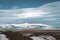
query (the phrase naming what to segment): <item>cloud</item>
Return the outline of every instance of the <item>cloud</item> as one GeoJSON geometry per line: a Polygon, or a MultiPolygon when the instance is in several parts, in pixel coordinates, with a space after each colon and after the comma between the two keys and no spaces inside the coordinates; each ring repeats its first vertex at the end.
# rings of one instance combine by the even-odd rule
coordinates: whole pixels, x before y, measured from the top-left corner
{"type": "Polygon", "coordinates": [[[55,18],[48,18],[44,20],[50,21],[57,20],[56,18],[55,18]]]}
{"type": "MultiPolygon", "coordinates": [[[[26,18],[38,18],[38,17],[40,18],[43,17],[44,14],[47,14],[48,12],[45,12],[40,10],[36,10],[36,9],[28,9],[27,10],[25,9],[25,11],[23,11],[24,13],[21,13],[21,14],[16,14],[14,16],[16,16],[17,18],[20,18],[20,19],[26,19],[26,18]]],[[[24,10],[24,9],[23,9],[24,10]]]]}
{"type": "Polygon", "coordinates": [[[50,14],[46,15],[45,19],[46,17],[47,19],[52,18],[54,19],[57,18],[55,19],[59,18],[60,12],[60,1],[56,1],[56,2],[49,3],[44,5],[38,8],[41,8],[39,9],[47,12],[50,12],[50,14]]]}
{"type": "MultiPolygon", "coordinates": [[[[18,23],[22,22],[20,23],[24,22],[37,23],[44,23],[54,25],[56,26],[57,25],[60,24],[59,21],[60,23],[59,19],[60,21],[60,1],[55,1],[57,2],[48,3],[38,7],[34,8],[23,8],[21,9],[15,6],[15,7],[9,10],[0,10],[0,23],[2,20],[2,22],[6,21],[6,24],[8,20],[8,24],[10,21],[10,23],[14,23],[12,22],[17,23],[18,23]],[[30,19],[31,19],[31,20],[30,21],[30,19]]],[[[60,26],[60,25],[59,25],[59,26],[60,26]]]]}
{"type": "Polygon", "coordinates": [[[19,9],[19,8],[15,6],[15,7],[9,10],[0,10],[0,16],[1,20],[4,16],[5,19],[11,18],[12,20],[15,19],[21,19],[34,18],[40,18],[44,17],[48,19],[47,17],[53,17],[57,16],[56,13],[59,14],[60,13],[59,9],[60,11],[59,7],[60,9],[60,2],[56,1],[58,2],[54,2],[42,5],[42,6],[35,8],[25,8],[19,9]]]}
{"type": "Polygon", "coordinates": [[[60,25],[59,19],[60,21],[60,1],[56,1],[56,2],[49,3],[41,6],[42,7],[37,7],[41,9],[39,10],[42,10],[46,12],[48,12],[50,13],[44,16],[46,17],[42,18],[49,24],[54,25],[53,27],[60,27],[59,23],[60,25]]]}
{"type": "Polygon", "coordinates": [[[0,14],[1,18],[4,17],[5,18],[9,17],[13,19],[21,19],[34,18],[39,17],[43,17],[43,15],[49,13],[47,12],[43,12],[45,11],[38,10],[35,8],[31,9],[33,8],[22,8],[24,9],[20,9],[14,10],[16,9],[8,10],[0,10],[0,14]]]}

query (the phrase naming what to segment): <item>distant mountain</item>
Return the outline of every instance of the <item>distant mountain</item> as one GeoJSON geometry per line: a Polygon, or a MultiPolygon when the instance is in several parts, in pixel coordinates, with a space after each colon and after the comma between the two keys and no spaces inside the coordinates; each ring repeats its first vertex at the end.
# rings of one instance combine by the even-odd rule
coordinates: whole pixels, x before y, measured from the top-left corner
{"type": "Polygon", "coordinates": [[[0,30],[45,30],[54,29],[56,29],[51,26],[43,24],[29,24],[25,23],[27,24],[0,24],[0,30]]]}

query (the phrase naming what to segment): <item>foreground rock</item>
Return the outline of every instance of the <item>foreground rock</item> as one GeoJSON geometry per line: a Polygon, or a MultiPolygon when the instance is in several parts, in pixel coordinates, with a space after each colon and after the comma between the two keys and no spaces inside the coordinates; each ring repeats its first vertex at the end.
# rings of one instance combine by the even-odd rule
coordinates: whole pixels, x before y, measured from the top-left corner
{"type": "MultiPolygon", "coordinates": [[[[49,35],[55,38],[57,39],[55,40],[60,40],[60,30],[29,30],[31,31],[27,30],[23,30],[25,31],[22,30],[20,31],[1,31],[1,33],[6,35],[6,37],[10,40],[32,40],[35,38],[33,36],[45,35],[49,35]],[[33,39],[31,38],[32,36],[33,38],[33,39]]],[[[46,39],[45,37],[44,39],[46,39]]]]}

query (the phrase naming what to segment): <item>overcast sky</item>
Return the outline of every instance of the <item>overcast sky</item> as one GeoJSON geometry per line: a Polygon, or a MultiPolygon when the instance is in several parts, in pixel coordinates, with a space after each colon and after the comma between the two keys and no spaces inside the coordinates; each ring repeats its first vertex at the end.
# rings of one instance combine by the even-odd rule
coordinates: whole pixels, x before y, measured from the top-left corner
{"type": "Polygon", "coordinates": [[[60,27],[60,0],[0,0],[0,24],[15,24],[19,23],[17,24],[22,23],[37,23],[46,24],[56,27],[60,27]]]}

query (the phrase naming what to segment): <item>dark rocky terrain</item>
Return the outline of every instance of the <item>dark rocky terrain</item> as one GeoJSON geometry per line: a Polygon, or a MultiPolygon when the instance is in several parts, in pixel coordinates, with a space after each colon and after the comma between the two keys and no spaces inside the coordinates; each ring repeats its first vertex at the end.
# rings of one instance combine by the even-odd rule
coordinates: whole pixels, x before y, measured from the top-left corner
{"type": "Polygon", "coordinates": [[[11,40],[34,40],[29,37],[35,36],[44,35],[48,35],[52,36],[56,38],[56,40],[60,40],[60,30],[22,30],[18,31],[20,30],[17,30],[13,31],[1,31],[0,30],[1,34],[5,34],[8,39],[11,40]]]}

